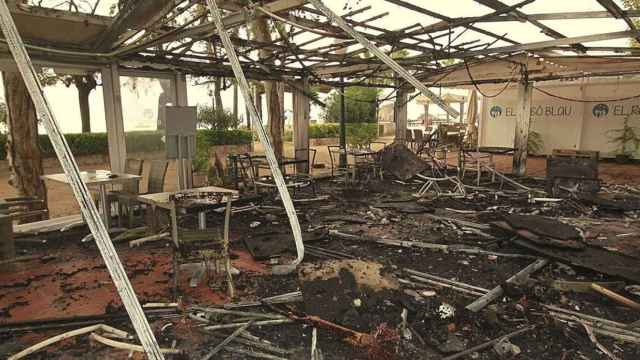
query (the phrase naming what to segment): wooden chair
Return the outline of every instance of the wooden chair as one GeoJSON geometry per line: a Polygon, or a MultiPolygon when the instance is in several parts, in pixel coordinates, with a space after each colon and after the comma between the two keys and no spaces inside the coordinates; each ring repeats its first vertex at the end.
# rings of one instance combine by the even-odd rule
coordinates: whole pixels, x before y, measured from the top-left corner
{"type": "MultiPolygon", "coordinates": [[[[149,194],[164,192],[164,185],[168,164],[168,160],[152,160],[149,175],[147,181],[147,191],[143,194],[149,194]]],[[[128,193],[123,191],[116,194],[118,204],[119,224],[120,228],[122,225],[122,221],[124,214],[127,214],[129,227],[133,224],[134,207],[139,204],[136,198],[141,194],[137,191],[128,193]]]]}
{"type": "MultiPolygon", "coordinates": [[[[141,176],[143,171],[144,160],[140,159],[127,159],[125,165],[125,173],[135,175],[141,176]]],[[[123,192],[132,193],[139,193],[139,182],[130,182],[123,185],[122,190],[123,192]]]]}
{"type": "Polygon", "coordinates": [[[413,136],[413,133],[411,129],[406,129],[405,132],[405,140],[408,145],[409,143],[409,148],[413,149],[415,144],[415,140],[413,136]]]}
{"type": "MultiPolygon", "coordinates": [[[[133,181],[117,185],[117,190],[112,190],[108,192],[107,196],[107,200],[111,209],[111,204],[117,203],[118,199],[118,195],[123,193],[130,194],[139,194],[139,181],[133,181]]],[[[130,158],[126,159],[124,173],[134,175],[140,176],[142,175],[144,160],[130,158]]],[[[96,201],[98,195],[94,193],[94,201],[96,201]]]]}
{"type": "Polygon", "coordinates": [[[152,160],[150,170],[148,181],[148,185],[146,194],[159,193],[164,191],[164,186],[166,174],[169,162],[166,160],[152,160]]]}

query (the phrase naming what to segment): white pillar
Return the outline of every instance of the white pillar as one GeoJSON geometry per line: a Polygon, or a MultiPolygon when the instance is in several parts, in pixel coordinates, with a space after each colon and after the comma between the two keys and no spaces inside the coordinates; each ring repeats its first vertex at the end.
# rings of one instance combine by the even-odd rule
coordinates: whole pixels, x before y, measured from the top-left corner
{"type": "MultiPolygon", "coordinates": [[[[305,160],[309,161],[309,136],[310,114],[310,99],[301,91],[297,89],[293,89],[293,137],[295,152],[295,156],[296,160],[305,160]]],[[[304,173],[309,173],[312,169],[307,168],[307,164],[296,164],[297,172],[304,173]]],[[[306,80],[297,82],[296,85],[301,89],[306,89],[308,82],[306,80]]]]}
{"type": "MultiPolygon", "coordinates": [[[[192,160],[188,159],[185,160],[177,159],[176,163],[178,182],[178,186],[180,190],[189,189],[193,187],[193,179],[192,160]]],[[[174,92],[175,106],[188,106],[187,84],[186,79],[186,75],[182,73],[176,73],[172,81],[172,91],[174,92]]],[[[195,142],[191,145],[195,146],[195,142]]]]}
{"type": "Polygon", "coordinates": [[[406,140],[407,121],[408,117],[407,110],[407,91],[403,89],[398,90],[396,99],[394,105],[395,136],[395,142],[405,143],[407,139],[406,140]]]}
{"type": "Polygon", "coordinates": [[[527,147],[530,126],[532,90],[532,83],[526,82],[519,82],[516,115],[516,123],[514,145],[513,165],[512,174],[519,176],[525,175],[526,171],[526,165],[528,152],[527,147]]]}
{"type": "Polygon", "coordinates": [[[173,84],[173,88],[175,93],[175,100],[177,106],[188,106],[187,84],[186,79],[186,75],[181,73],[175,73],[175,79],[173,84]]]}
{"type": "Polygon", "coordinates": [[[103,95],[108,142],[111,171],[117,173],[123,173],[127,154],[123,117],[119,70],[117,62],[112,64],[101,69],[101,73],[103,88],[103,95]]]}

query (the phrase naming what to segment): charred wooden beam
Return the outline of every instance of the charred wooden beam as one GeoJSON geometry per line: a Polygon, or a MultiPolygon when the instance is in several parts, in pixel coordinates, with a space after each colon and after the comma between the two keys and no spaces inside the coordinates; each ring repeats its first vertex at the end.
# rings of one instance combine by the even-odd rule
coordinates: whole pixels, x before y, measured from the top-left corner
{"type": "MultiPolygon", "coordinates": [[[[403,7],[447,22],[447,23],[451,23],[455,22],[455,19],[445,16],[410,3],[404,0],[384,0],[386,1],[403,7]]],[[[474,31],[490,37],[499,39],[512,44],[519,44],[519,42],[511,39],[477,27],[472,25],[464,26],[474,31]]]]}
{"type": "MultiPolygon", "coordinates": [[[[566,36],[553,29],[537,20],[528,18],[528,15],[516,9],[510,12],[520,18],[528,22],[537,27],[546,35],[556,39],[562,39],[566,38],[566,36]]],[[[499,0],[474,0],[479,3],[495,10],[499,10],[508,8],[508,6],[499,0]]],[[[580,52],[585,52],[584,46],[580,44],[571,44],[574,48],[580,52]]]]}
{"type": "Polygon", "coordinates": [[[457,53],[452,54],[452,57],[458,58],[477,57],[475,56],[494,54],[514,53],[522,51],[528,51],[537,50],[564,45],[569,45],[577,43],[609,40],[623,38],[629,38],[638,36],[640,32],[639,30],[628,30],[625,31],[597,34],[559,39],[522,44],[472,51],[457,53]]]}
{"type": "MultiPolygon", "coordinates": [[[[597,0],[612,16],[618,19],[623,19],[628,26],[632,30],[636,30],[637,28],[635,24],[625,13],[614,1],[610,0],[597,0]]],[[[635,39],[640,43],[640,36],[635,39]]]]}
{"type": "MultiPolygon", "coordinates": [[[[611,13],[607,11],[579,11],[577,12],[540,13],[527,14],[528,18],[539,21],[560,20],[598,19],[609,18],[613,17],[611,13]]],[[[500,16],[488,18],[478,17],[466,17],[458,18],[459,21],[465,21],[469,23],[482,23],[505,22],[519,22],[524,21],[518,16],[510,14],[506,14],[500,16]]],[[[640,10],[623,10],[622,14],[630,18],[635,18],[640,17],[640,10]]],[[[442,27],[442,26],[447,27],[447,23],[443,21],[430,26],[436,27],[436,25],[442,27]]]]}
{"type": "Polygon", "coordinates": [[[174,0],[129,0],[124,2],[114,21],[109,27],[96,41],[96,49],[103,50],[110,49],[113,42],[121,35],[128,30],[133,29],[142,29],[154,22],[160,17],[166,15],[175,5],[174,0]]]}

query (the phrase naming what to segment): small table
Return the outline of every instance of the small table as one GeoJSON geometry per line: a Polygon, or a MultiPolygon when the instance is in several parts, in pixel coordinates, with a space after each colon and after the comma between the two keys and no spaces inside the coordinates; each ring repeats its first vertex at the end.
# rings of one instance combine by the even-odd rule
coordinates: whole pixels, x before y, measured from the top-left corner
{"type": "MultiPolygon", "coordinates": [[[[80,173],[82,181],[88,186],[98,186],[100,205],[102,213],[102,219],[108,230],[110,227],[110,205],[107,200],[107,185],[122,184],[140,180],[142,176],[122,173],[115,173],[105,170],[96,170],[94,171],[85,171],[80,173]]],[[[43,175],[40,179],[54,181],[66,184],[69,184],[69,180],[65,173],[58,174],[43,175]]]]}

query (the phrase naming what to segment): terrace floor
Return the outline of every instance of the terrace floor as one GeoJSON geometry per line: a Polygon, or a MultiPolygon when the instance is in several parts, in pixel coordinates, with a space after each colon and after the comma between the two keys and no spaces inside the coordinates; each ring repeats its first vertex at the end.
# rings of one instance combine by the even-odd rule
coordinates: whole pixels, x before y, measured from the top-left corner
{"type": "MultiPolygon", "coordinates": [[[[542,255],[509,241],[512,235],[489,224],[511,214],[541,215],[579,227],[587,246],[607,250],[607,254],[636,262],[640,259],[640,224],[637,212],[610,212],[570,201],[555,203],[530,203],[526,195],[488,185],[489,190],[470,191],[465,198],[413,198],[420,184],[400,184],[391,179],[348,186],[328,180],[318,181],[317,195],[324,199],[296,205],[310,251],[296,273],[278,276],[269,273],[274,260],[284,264],[293,258],[293,242],[286,217],[273,196],[266,195],[255,210],[233,214],[231,226],[232,264],[241,272],[233,278],[237,291],[236,299],[228,299],[220,281],[208,278],[192,289],[186,276],[181,278],[179,307],[149,317],[161,346],[184,350],[184,354],[172,358],[200,358],[234,330],[207,331],[196,317],[201,315],[193,305],[215,308],[230,302],[244,302],[302,290],[302,301],[280,305],[252,307],[248,310],[265,314],[313,315],[362,333],[375,334],[373,344],[354,345],[344,340],[345,334],[308,319],[287,324],[249,327],[248,333],[287,353],[234,342],[219,355],[223,359],[255,358],[257,352],[271,354],[272,358],[309,359],[313,327],[318,327],[317,340],[325,359],[439,359],[530,326],[535,326],[506,343],[524,359],[605,359],[579,322],[560,319],[544,306],[549,305],[625,324],[640,319],[637,312],[593,291],[561,291],[552,284],[559,282],[602,283],[617,284],[614,290],[633,300],[640,301],[625,285],[638,285],[635,281],[555,260],[521,284],[506,286],[505,281],[542,255]],[[440,285],[423,283],[410,286],[400,280],[408,278],[407,268],[483,289],[505,284],[505,294],[476,314],[464,308],[478,296],[440,285]],[[247,239],[277,239],[283,250],[267,259],[256,259],[248,252],[247,239]],[[478,249],[487,253],[448,251],[385,244],[386,239],[478,249]],[[353,239],[343,239],[327,233],[331,230],[356,235],[353,239]],[[406,308],[408,322],[403,326],[401,315],[406,308]],[[482,231],[470,231],[469,226],[481,226],[482,231]],[[467,221],[467,226],[456,225],[456,221],[467,221]]],[[[18,241],[20,255],[32,257],[0,272],[0,357],[7,356],[48,338],[79,327],[87,317],[133,333],[95,244],[79,242],[88,230],[81,228],[69,232],[46,235],[47,244],[18,241]],[[19,327],[30,321],[30,330],[19,327]]],[[[116,247],[141,303],[169,303],[175,300],[171,292],[173,250],[165,240],[134,247],[119,242],[116,247]]],[[[85,335],[50,346],[30,358],[126,359],[130,353],[101,345],[85,335]]],[[[637,185],[638,166],[601,163],[600,170],[604,182],[637,185]]],[[[640,357],[638,342],[624,341],[597,333],[600,344],[620,359],[631,360],[640,357]]],[[[476,359],[504,359],[515,355],[500,355],[491,346],[470,356],[476,359]]],[[[529,163],[530,176],[544,176],[544,158],[532,158],[529,163]]],[[[209,318],[207,326],[240,321],[230,315],[209,318]]],[[[544,181],[530,177],[522,180],[529,187],[544,188],[544,181]]],[[[499,169],[509,169],[510,157],[499,157],[499,169]]],[[[221,217],[213,213],[208,216],[211,224],[221,225],[221,217]]],[[[631,340],[640,330],[627,328],[631,340]]],[[[561,250],[552,246],[544,249],[560,254],[561,250]]],[[[59,206],[62,190],[52,205],[59,206]]]]}

